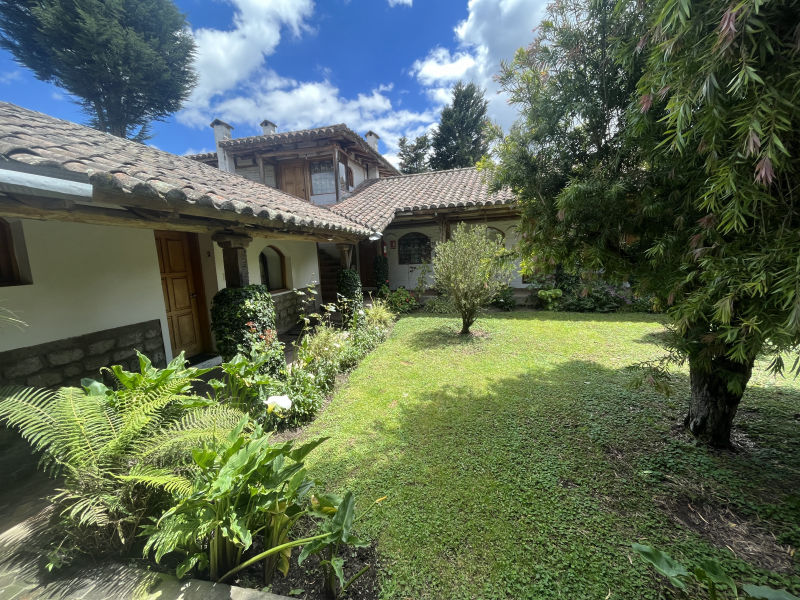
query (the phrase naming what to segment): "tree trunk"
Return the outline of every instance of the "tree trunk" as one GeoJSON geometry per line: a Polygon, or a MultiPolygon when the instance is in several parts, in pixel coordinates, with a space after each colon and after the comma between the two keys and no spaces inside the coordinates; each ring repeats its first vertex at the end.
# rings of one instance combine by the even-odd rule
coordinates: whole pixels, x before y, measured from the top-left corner
{"type": "Polygon", "coordinates": [[[745,364],[733,361],[725,357],[712,358],[710,369],[706,363],[701,367],[696,360],[690,357],[691,400],[688,413],[683,423],[697,439],[715,448],[727,448],[731,446],[730,437],[733,421],[744,390],[751,376],[753,364],[752,360],[745,364]],[[738,391],[730,391],[729,382],[733,382],[738,391]]]}

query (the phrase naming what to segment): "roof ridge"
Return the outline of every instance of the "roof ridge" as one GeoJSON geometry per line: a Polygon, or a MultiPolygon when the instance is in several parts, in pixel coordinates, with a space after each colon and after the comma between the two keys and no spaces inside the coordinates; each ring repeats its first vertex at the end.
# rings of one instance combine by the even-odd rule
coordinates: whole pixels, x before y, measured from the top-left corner
{"type": "Polygon", "coordinates": [[[379,178],[382,179],[393,179],[411,177],[427,175],[435,175],[445,173],[460,171],[473,170],[477,170],[476,165],[471,167],[459,167],[450,169],[446,169],[436,170],[414,173],[395,175],[379,178]]]}
{"type": "Polygon", "coordinates": [[[329,125],[284,131],[278,131],[268,134],[259,134],[234,138],[223,140],[223,143],[260,138],[269,138],[275,136],[285,135],[306,132],[314,132],[326,129],[332,129],[342,127],[349,129],[345,123],[337,123],[329,125]]]}

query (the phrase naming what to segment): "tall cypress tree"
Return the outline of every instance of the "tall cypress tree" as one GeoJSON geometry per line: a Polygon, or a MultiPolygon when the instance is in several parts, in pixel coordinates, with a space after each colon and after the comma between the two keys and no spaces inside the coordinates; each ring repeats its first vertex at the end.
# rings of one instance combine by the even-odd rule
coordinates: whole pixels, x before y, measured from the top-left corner
{"type": "Polygon", "coordinates": [[[430,147],[430,142],[427,135],[423,135],[415,138],[414,142],[409,142],[405,136],[401,137],[399,141],[399,148],[398,157],[400,160],[400,171],[404,174],[414,174],[429,171],[428,160],[428,155],[430,147]]]}
{"type": "Polygon", "coordinates": [[[83,109],[91,116],[90,125],[117,136],[141,140],[147,138],[150,123],[178,111],[196,83],[196,76],[192,68],[195,46],[185,18],[170,0],[0,0],[0,46],[10,51],[19,63],[31,69],[38,79],[53,83],[79,98],[83,109]]]}
{"type": "Polygon", "coordinates": [[[440,123],[431,142],[432,154],[429,162],[431,169],[438,170],[474,166],[488,150],[488,142],[484,127],[488,124],[487,113],[488,103],[484,96],[484,92],[473,83],[465,84],[458,82],[453,91],[452,102],[442,110],[440,123]]]}

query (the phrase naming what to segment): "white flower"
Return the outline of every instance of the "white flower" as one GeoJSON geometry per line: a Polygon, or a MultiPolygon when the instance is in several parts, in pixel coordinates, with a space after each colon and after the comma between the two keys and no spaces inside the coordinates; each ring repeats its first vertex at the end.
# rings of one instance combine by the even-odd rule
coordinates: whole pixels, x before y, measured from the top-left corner
{"type": "Polygon", "coordinates": [[[286,395],[281,395],[279,396],[271,396],[264,402],[270,409],[279,408],[285,410],[289,410],[292,406],[292,402],[290,398],[286,395]]]}

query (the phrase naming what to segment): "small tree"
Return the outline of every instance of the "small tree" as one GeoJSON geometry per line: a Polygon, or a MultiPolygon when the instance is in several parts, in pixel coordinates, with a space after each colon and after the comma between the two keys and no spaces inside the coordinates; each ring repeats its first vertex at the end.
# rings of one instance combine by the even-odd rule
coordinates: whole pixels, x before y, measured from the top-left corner
{"type": "Polygon", "coordinates": [[[461,334],[468,334],[481,309],[489,304],[499,291],[506,287],[510,280],[512,268],[502,241],[492,239],[485,226],[469,226],[461,222],[454,232],[451,239],[436,246],[433,261],[433,268],[436,288],[447,297],[461,317],[462,325],[461,334]]]}
{"type": "Polygon", "coordinates": [[[149,123],[178,111],[196,83],[196,76],[192,68],[195,46],[185,18],[170,0],[25,0],[17,2],[0,1],[0,47],[10,51],[17,62],[31,69],[39,80],[53,83],[78,97],[94,128],[122,137],[142,140],[148,137],[149,123]]]}

